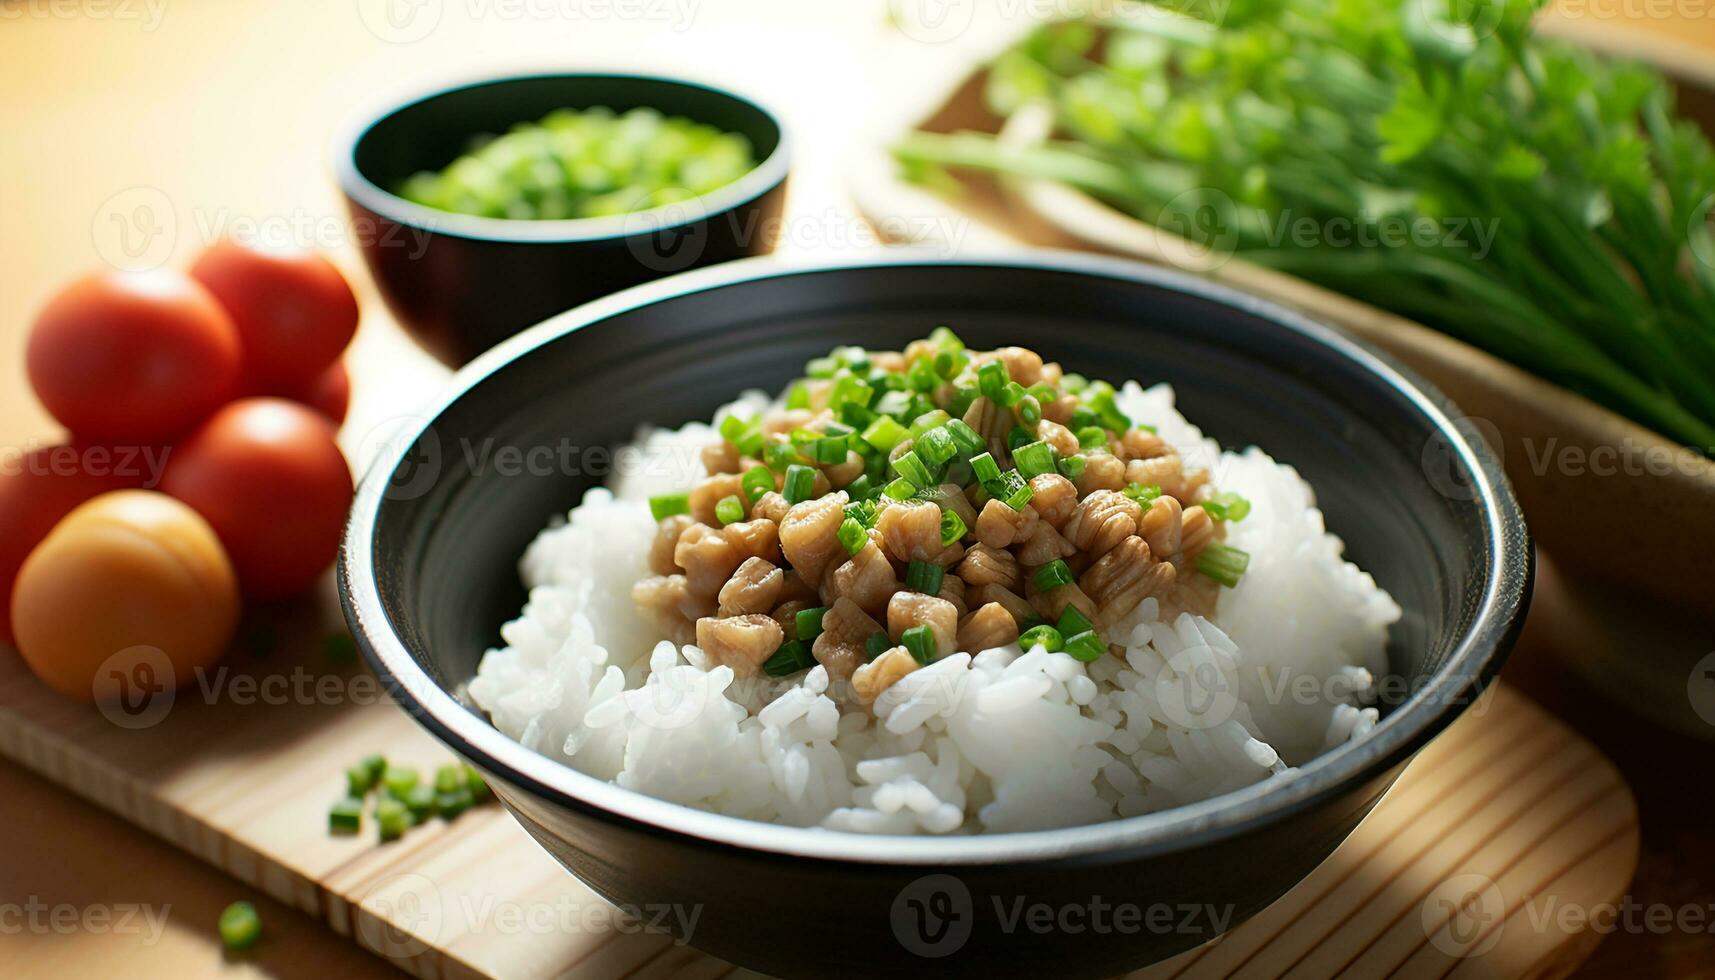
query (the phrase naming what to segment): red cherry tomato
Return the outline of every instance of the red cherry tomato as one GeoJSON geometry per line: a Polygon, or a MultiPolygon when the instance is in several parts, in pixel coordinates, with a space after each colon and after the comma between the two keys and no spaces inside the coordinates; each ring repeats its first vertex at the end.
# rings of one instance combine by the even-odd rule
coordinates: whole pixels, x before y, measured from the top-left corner
{"type": "Polygon", "coordinates": [[[333,562],[353,495],[353,483],[349,467],[335,442],[333,425],[321,415],[295,402],[274,398],[249,398],[223,408],[172,450],[159,488],[198,511],[215,530],[231,558],[244,593],[251,598],[272,599],[296,594],[311,586],[333,562]]]}
{"type": "Polygon", "coordinates": [[[161,450],[154,450],[147,462],[140,456],[124,459],[122,451],[71,444],[40,448],[27,453],[0,455],[0,588],[0,639],[11,640],[10,601],[17,574],[27,556],[68,513],[87,501],[108,491],[139,487],[155,475],[149,467],[159,464],[161,450]]]}
{"type": "Polygon", "coordinates": [[[54,297],[37,318],[26,348],[27,371],[33,388],[49,412],[76,435],[106,440],[151,442],[168,439],[190,428],[236,394],[240,367],[239,337],[231,320],[211,294],[193,279],[175,272],[93,275],[71,285],[54,297]]]}
{"type": "Polygon", "coordinates": [[[349,410],[351,391],[351,380],[343,362],[336,362],[328,368],[307,388],[290,395],[291,399],[312,408],[332,421],[336,427],[343,423],[349,410]]]}
{"type": "Polygon", "coordinates": [[[356,298],[338,269],[317,252],[298,250],[262,250],[223,240],[203,253],[190,269],[191,276],[205,285],[232,317],[242,341],[244,385],[247,393],[297,391],[308,387],[344,351],[355,331],[359,314],[356,298]]]}

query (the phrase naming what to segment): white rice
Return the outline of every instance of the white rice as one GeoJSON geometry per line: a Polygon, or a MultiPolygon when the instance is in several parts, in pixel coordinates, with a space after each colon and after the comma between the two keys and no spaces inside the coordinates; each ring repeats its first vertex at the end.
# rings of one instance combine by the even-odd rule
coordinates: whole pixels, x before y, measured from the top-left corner
{"type": "MultiPolygon", "coordinates": [[[[1127,654],[1086,665],[1065,654],[1009,647],[952,654],[901,679],[868,711],[831,700],[822,667],[793,679],[738,682],[727,666],[707,670],[700,650],[664,641],[630,598],[632,584],[650,574],[645,560],[655,529],[646,501],[651,494],[681,490],[703,475],[696,451],[717,437],[709,424],[643,431],[609,489],[592,489],[564,523],[542,532],[520,562],[530,596],[519,618],[502,628],[503,647],[488,651],[467,691],[501,731],[544,755],[641,793],[734,816],[853,832],[897,834],[1019,831],[1091,823],[1187,804],[1266,779],[1291,778],[1291,764],[1368,733],[1375,723],[1374,677],[1384,669],[1387,631],[1401,610],[1364,572],[1341,558],[1343,544],[1325,529],[1311,489],[1293,470],[1258,449],[1226,453],[1177,413],[1169,387],[1127,384],[1118,396],[1121,410],[1156,429],[1193,464],[1210,468],[1216,485],[1250,499],[1253,512],[1230,528],[1228,542],[1251,553],[1250,567],[1236,588],[1222,591],[1213,621],[1187,613],[1165,622],[1152,598],[1107,633],[1127,654]]],[[[748,415],[767,406],[767,397],[750,392],[734,405],[748,415]]]]}

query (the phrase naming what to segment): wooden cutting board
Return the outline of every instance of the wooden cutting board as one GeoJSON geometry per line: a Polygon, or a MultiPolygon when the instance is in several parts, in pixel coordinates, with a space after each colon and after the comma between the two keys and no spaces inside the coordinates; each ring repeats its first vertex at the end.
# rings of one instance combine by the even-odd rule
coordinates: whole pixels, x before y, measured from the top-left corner
{"type": "MultiPolygon", "coordinates": [[[[41,686],[10,651],[0,650],[0,752],[288,904],[325,921],[338,932],[421,977],[718,977],[736,969],[629,923],[550,859],[498,805],[414,829],[401,842],[379,843],[371,820],[357,837],[332,837],[326,831],[326,807],[344,791],[343,769],[371,751],[427,771],[451,757],[398,707],[379,700],[378,686],[361,664],[332,662],[319,651],[318,628],[332,627],[330,596],[323,595],[314,616],[300,608],[256,629],[280,631],[259,653],[235,653],[224,672],[182,690],[153,724],[62,700],[41,686]]],[[[1140,972],[1138,977],[1400,975],[1498,977],[1563,975],[1601,940],[1584,913],[1620,898],[1631,881],[1639,849],[1636,803],[1620,775],[1594,748],[1521,695],[1500,686],[1418,756],[1375,811],[1326,863],[1279,902],[1213,944],[1140,972]]]]}

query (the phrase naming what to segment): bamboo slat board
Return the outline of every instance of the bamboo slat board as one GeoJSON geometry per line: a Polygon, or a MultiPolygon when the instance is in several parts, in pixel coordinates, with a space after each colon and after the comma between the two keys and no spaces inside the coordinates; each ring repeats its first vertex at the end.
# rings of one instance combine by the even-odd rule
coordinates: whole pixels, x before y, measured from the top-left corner
{"type": "MultiPolygon", "coordinates": [[[[628,923],[555,863],[498,806],[417,828],[397,843],[377,843],[372,825],[359,837],[331,838],[325,831],[326,805],[343,791],[343,768],[370,750],[425,769],[447,761],[447,753],[395,706],[375,700],[373,681],[360,665],[334,666],[277,652],[262,658],[236,653],[225,675],[180,690],[169,712],[149,727],[128,729],[91,706],[68,703],[44,689],[11,654],[0,656],[0,751],[276,898],[325,920],[333,929],[421,977],[719,977],[734,968],[628,923]]],[[[1564,909],[1588,911],[1619,898],[1631,880],[1639,847],[1635,803],[1620,775],[1590,745],[1523,697],[1501,686],[1419,756],[1372,815],[1324,865],[1276,904],[1210,946],[1141,972],[1138,977],[1386,975],[1498,977],[1564,974],[1600,940],[1586,927],[1565,928],[1564,909]]],[[[284,638],[279,650],[311,648],[306,636],[284,638]]]]}

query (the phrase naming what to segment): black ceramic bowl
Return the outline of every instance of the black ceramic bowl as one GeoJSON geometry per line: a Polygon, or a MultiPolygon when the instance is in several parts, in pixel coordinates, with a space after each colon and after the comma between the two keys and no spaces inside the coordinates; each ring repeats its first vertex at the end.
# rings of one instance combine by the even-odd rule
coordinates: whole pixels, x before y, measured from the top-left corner
{"type": "Polygon", "coordinates": [[[384,452],[359,491],[339,570],[347,617],[371,663],[423,725],[491,776],[500,798],[544,848],[614,903],[698,909],[691,943],[733,962],[781,976],[924,974],[1106,976],[1165,957],[1268,905],[1325,858],[1370,810],[1412,753],[1449,724],[1495,672],[1519,629],[1531,579],[1531,549],[1519,512],[1494,458],[1459,434],[1440,399],[1349,340],[1278,307],[1172,272],[1085,256],[1041,254],[984,261],[939,261],[896,254],[872,262],[803,269],[750,261],[691,273],[600,301],[542,324],[470,365],[422,426],[384,452]],[[1167,812],[1064,830],[955,838],[866,837],[743,821],[661,802],[591,778],[513,743],[460,701],[457,691],[524,599],[516,561],[538,530],[575,503],[594,478],[470,466],[466,447],[610,446],[628,441],[637,423],[701,420],[742,387],[779,388],[835,343],[892,349],[944,323],[975,347],[1026,344],[1089,376],[1172,382],[1184,413],[1230,447],[1259,443],[1314,484],[1329,525],[1406,610],[1388,648],[1396,693],[1370,738],[1317,757],[1296,775],[1167,812]],[[1131,907],[1126,923],[1074,931],[1013,917],[1019,909],[1072,910],[1131,907]]]}
{"type": "Polygon", "coordinates": [[[789,142],[778,118],[747,98],[701,84],[641,74],[529,74],[469,83],[419,94],[366,114],[338,141],[333,162],[364,258],[392,314],[431,353],[455,367],[524,328],[578,304],[667,274],[770,251],[776,238],[789,164],[789,142]],[[693,200],[623,216],[549,221],[516,221],[455,214],[414,204],[392,192],[409,176],[423,170],[439,170],[465,152],[475,135],[506,132],[514,123],[538,120],[554,109],[605,106],[619,112],[645,106],[744,135],[751,144],[759,165],[740,180],[693,200]]]}

